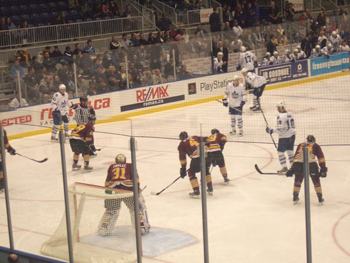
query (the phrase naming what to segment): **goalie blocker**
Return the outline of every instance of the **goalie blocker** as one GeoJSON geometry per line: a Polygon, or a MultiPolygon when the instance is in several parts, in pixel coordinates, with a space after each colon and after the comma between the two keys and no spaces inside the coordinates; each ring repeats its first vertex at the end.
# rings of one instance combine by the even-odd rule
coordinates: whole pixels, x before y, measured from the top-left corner
{"type": "MultiPolygon", "coordinates": [[[[116,224],[121,208],[122,201],[127,207],[130,213],[132,223],[135,225],[135,220],[134,197],[130,195],[130,197],[121,198],[117,199],[105,199],[105,207],[106,209],[100,221],[98,229],[98,233],[102,236],[107,236],[112,235],[112,232],[116,224]]],[[[132,191],[133,187],[132,174],[132,166],[130,163],[126,163],[126,157],[122,154],[118,154],[115,159],[115,164],[110,165],[108,169],[107,176],[105,183],[106,187],[119,189],[124,190],[132,191]]],[[[148,234],[151,227],[148,221],[147,211],[144,200],[141,193],[139,198],[140,210],[140,215],[141,231],[142,235],[148,234]]],[[[115,192],[112,190],[108,192],[112,194],[115,192]]],[[[138,185],[139,188],[139,182],[138,185]]]]}

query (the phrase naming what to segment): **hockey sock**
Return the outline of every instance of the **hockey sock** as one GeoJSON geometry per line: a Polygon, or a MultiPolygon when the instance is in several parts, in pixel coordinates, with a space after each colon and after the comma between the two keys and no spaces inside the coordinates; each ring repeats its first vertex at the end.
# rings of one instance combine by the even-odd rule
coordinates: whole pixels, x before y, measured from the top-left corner
{"type": "Polygon", "coordinates": [[[207,186],[212,185],[212,178],[210,174],[208,175],[206,175],[206,182],[207,186]]]}
{"type": "Polygon", "coordinates": [[[286,158],[284,154],[284,152],[282,152],[278,151],[278,155],[279,161],[282,167],[286,167],[286,158]]]}
{"type": "Polygon", "coordinates": [[[74,164],[77,164],[79,159],[79,152],[75,152],[73,155],[73,160],[74,164]]]}
{"type": "Polygon", "coordinates": [[[68,133],[68,123],[64,123],[64,127],[65,133],[68,133]]]}
{"type": "Polygon", "coordinates": [[[253,105],[254,107],[258,107],[259,106],[257,100],[257,98],[254,94],[253,101],[253,105]]]}
{"type": "Polygon", "coordinates": [[[54,125],[52,129],[52,137],[56,137],[59,127],[59,125],[54,125]]]}
{"type": "Polygon", "coordinates": [[[290,165],[291,166],[292,166],[294,157],[293,151],[289,150],[287,150],[286,153],[287,153],[290,165]]]}
{"type": "Polygon", "coordinates": [[[233,114],[231,117],[231,124],[232,130],[234,130],[236,125],[236,118],[233,114]]]}
{"type": "Polygon", "coordinates": [[[242,131],[243,129],[243,120],[241,115],[236,115],[237,121],[237,125],[239,130],[242,131]]]}
{"type": "Polygon", "coordinates": [[[198,191],[199,189],[199,184],[197,179],[192,179],[190,182],[192,187],[194,191],[198,191]]]}
{"type": "Polygon", "coordinates": [[[84,162],[85,166],[88,166],[89,164],[90,155],[88,154],[86,155],[84,155],[84,162]]]}
{"type": "Polygon", "coordinates": [[[222,175],[224,178],[227,177],[227,171],[225,166],[221,167],[220,166],[220,171],[222,175]]]}
{"type": "Polygon", "coordinates": [[[317,194],[322,194],[322,187],[320,186],[315,186],[315,190],[317,194]]]}

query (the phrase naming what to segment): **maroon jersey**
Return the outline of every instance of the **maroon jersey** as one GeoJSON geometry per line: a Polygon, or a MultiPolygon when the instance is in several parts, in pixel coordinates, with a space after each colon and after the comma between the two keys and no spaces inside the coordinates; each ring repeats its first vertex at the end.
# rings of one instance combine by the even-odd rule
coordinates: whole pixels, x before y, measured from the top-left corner
{"type": "Polygon", "coordinates": [[[178,147],[179,155],[179,159],[182,167],[186,168],[187,161],[186,160],[186,155],[188,155],[191,159],[195,158],[199,158],[199,151],[200,137],[196,136],[191,136],[193,137],[190,137],[185,140],[181,141],[178,147]]]}
{"type": "Polygon", "coordinates": [[[310,143],[306,142],[308,143],[303,143],[299,144],[296,150],[294,157],[293,163],[298,162],[303,162],[303,148],[306,147],[308,148],[309,156],[309,161],[310,163],[315,162],[319,161],[318,162],[321,168],[325,170],[326,166],[325,158],[320,146],[316,143],[310,143]],[[317,161],[316,159],[317,156],[317,161]]]}
{"type": "MultiPolygon", "coordinates": [[[[115,163],[117,164],[113,164],[108,168],[107,177],[105,183],[105,187],[120,188],[117,186],[122,186],[130,188],[130,190],[132,190],[133,184],[132,173],[133,169],[132,168],[132,164],[128,163],[115,163]]],[[[139,179],[137,179],[138,183],[139,185],[139,179]]]]}
{"type": "MultiPolygon", "coordinates": [[[[7,132],[3,129],[4,144],[7,151],[10,151],[12,148],[9,143],[7,135],[7,132]]],[[[2,161],[1,151],[0,152],[0,161],[2,161]]],[[[1,150],[1,146],[0,145],[0,150],[1,150]]]]}
{"type": "Polygon", "coordinates": [[[94,126],[92,124],[88,122],[80,125],[73,129],[71,133],[71,139],[77,139],[85,141],[88,144],[92,144],[93,134],[94,130],[94,126]]]}
{"type": "Polygon", "coordinates": [[[206,139],[205,144],[207,147],[207,152],[210,152],[221,151],[227,141],[227,137],[224,135],[220,133],[217,133],[210,136],[206,139]]]}

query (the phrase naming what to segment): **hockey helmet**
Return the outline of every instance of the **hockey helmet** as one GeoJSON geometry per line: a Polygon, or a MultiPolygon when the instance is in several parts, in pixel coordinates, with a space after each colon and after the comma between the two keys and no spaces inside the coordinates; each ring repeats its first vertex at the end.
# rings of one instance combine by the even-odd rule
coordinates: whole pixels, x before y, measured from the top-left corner
{"type": "Polygon", "coordinates": [[[64,84],[60,84],[59,86],[59,90],[63,90],[64,89],[65,91],[66,87],[64,84]]]}
{"type": "Polygon", "coordinates": [[[266,56],[271,56],[271,53],[270,52],[266,52],[266,56]]]}
{"type": "Polygon", "coordinates": [[[336,31],[333,31],[332,34],[333,37],[336,37],[337,33],[336,31]]]}
{"type": "Polygon", "coordinates": [[[180,140],[184,140],[188,138],[188,135],[186,131],[182,131],[179,136],[180,140]]]}
{"type": "Polygon", "coordinates": [[[281,101],[277,103],[276,106],[276,107],[282,111],[285,111],[286,109],[286,103],[283,101],[281,101]]]}
{"type": "Polygon", "coordinates": [[[80,102],[87,101],[88,101],[88,98],[85,96],[81,96],[80,98],[80,102]]]}
{"type": "Polygon", "coordinates": [[[248,69],[247,68],[243,68],[241,71],[242,74],[244,74],[248,72],[248,69]]]}
{"type": "Polygon", "coordinates": [[[314,48],[319,49],[322,47],[320,45],[315,45],[317,46],[314,48]]]}
{"type": "Polygon", "coordinates": [[[298,44],[296,48],[298,49],[301,49],[301,46],[299,45],[298,44]]]}
{"type": "Polygon", "coordinates": [[[223,54],[222,52],[218,52],[217,55],[217,57],[221,56],[222,58],[223,54]]]}
{"type": "Polygon", "coordinates": [[[219,130],[215,128],[211,130],[211,134],[213,135],[220,132],[219,131],[219,130]]]}
{"type": "Polygon", "coordinates": [[[246,47],[244,46],[243,45],[240,49],[241,52],[245,52],[246,51],[246,47]]]}
{"type": "Polygon", "coordinates": [[[274,51],[273,54],[275,56],[277,56],[279,54],[278,51],[274,51]]]}
{"type": "Polygon", "coordinates": [[[327,43],[327,48],[332,48],[333,46],[330,42],[328,45],[327,43]]]}
{"type": "Polygon", "coordinates": [[[290,54],[290,50],[288,49],[286,49],[285,52],[285,54],[290,54]]]}
{"type": "Polygon", "coordinates": [[[307,142],[315,142],[316,140],[314,136],[312,135],[308,135],[306,139],[307,139],[307,142]]]}
{"type": "Polygon", "coordinates": [[[118,154],[115,158],[115,162],[118,163],[126,163],[126,158],[124,154],[118,154]]]}
{"type": "Polygon", "coordinates": [[[300,51],[298,49],[294,49],[293,52],[294,53],[298,53],[300,51]]]}

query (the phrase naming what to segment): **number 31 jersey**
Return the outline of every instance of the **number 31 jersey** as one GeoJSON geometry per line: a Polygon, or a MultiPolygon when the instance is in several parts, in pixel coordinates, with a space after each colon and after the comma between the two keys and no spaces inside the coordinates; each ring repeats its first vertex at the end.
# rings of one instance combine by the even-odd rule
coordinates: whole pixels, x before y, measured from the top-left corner
{"type": "MultiPolygon", "coordinates": [[[[132,164],[128,163],[117,163],[109,166],[106,179],[105,184],[106,187],[110,187],[113,185],[114,188],[118,188],[127,189],[127,188],[132,189],[133,185],[132,172],[132,164]]],[[[139,184],[139,178],[138,180],[137,178],[138,182],[139,184]]]]}
{"type": "Polygon", "coordinates": [[[291,136],[296,134],[295,127],[294,118],[292,114],[287,112],[283,112],[279,114],[277,118],[277,133],[279,134],[279,138],[290,138],[291,136]]]}

